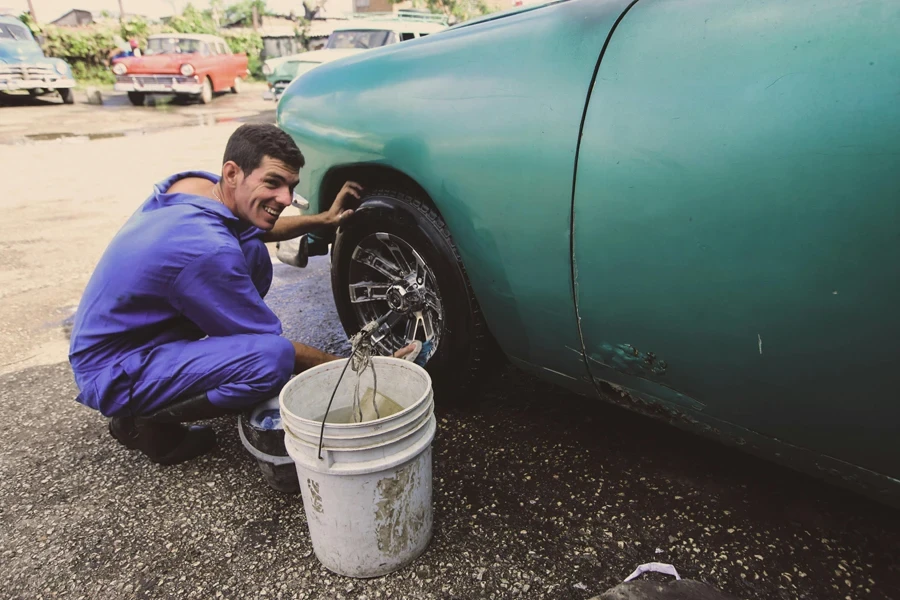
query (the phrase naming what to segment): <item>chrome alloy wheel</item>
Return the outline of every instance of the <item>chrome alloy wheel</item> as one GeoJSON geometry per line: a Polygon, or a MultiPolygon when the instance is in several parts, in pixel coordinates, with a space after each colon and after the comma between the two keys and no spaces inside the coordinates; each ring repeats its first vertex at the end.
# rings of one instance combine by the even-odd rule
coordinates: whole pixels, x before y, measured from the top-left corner
{"type": "Polygon", "coordinates": [[[349,269],[349,296],[360,328],[371,321],[387,316],[385,322],[372,338],[376,345],[384,354],[389,354],[415,340],[431,341],[436,351],[440,341],[444,312],[434,274],[417,251],[399,236],[378,232],[363,238],[353,251],[349,269]]]}

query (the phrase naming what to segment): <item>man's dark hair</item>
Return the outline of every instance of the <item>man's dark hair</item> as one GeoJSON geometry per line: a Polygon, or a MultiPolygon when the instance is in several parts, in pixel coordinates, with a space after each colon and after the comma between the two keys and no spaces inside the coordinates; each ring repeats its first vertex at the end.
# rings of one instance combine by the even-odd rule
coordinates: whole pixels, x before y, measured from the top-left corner
{"type": "Polygon", "coordinates": [[[244,173],[248,175],[259,166],[265,156],[278,160],[299,171],[305,164],[305,159],[293,139],[285,132],[274,125],[268,124],[244,124],[234,131],[227,143],[224,154],[223,163],[231,161],[237,164],[244,173]]]}

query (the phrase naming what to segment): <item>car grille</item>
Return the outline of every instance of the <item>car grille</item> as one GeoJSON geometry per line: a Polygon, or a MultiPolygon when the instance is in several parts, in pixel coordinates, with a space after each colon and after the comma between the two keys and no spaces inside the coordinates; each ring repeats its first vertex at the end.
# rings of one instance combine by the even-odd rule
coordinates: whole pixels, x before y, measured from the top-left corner
{"type": "Polygon", "coordinates": [[[196,83],[196,79],[192,76],[188,77],[179,75],[126,75],[117,76],[117,83],[133,83],[137,85],[171,85],[177,83],[196,83]]]}
{"type": "Polygon", "coordinates": [[[59,76],[52,67],[45,67],[33,65],[0,65],[0,78],[7,80],[56,80],[59,76]]]}

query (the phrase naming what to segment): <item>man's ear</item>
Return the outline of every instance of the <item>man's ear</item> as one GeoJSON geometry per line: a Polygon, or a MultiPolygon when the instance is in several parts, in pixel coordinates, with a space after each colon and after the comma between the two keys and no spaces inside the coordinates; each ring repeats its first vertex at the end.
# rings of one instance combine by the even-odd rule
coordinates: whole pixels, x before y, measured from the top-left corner
{"type": "Polygon", "coordinates": [[[223,183],[231,187],[235,187],[237,186],[242,175],[242,171],[236,163],[232,161],[228,161],[223,164],[222,171],[222,177],[223,183]]]}

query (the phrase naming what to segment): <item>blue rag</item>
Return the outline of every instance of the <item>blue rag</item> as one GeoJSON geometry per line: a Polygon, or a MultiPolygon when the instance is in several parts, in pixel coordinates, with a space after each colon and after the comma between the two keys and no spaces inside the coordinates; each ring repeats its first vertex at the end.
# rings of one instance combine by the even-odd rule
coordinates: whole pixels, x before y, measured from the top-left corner
{"type": "Polygon", "coordinates": [[[281,417],[279,409],[269,409],[271,410],[262,411],[257,417],[259,420],[259,425],[262,430],[270,430],[281,429],[281,417]]]}

